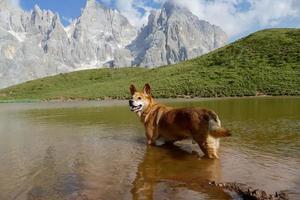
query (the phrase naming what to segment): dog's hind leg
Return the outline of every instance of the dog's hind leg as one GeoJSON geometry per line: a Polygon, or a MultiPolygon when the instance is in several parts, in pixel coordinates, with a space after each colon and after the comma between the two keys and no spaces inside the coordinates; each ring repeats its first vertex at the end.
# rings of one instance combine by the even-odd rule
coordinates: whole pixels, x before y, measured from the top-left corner
{"type": "Polygon", "coordinates": [[[217,138],[211,137],[213,136],[208,135],[208,137],[206,139],[205,143],[208,153],[208,158],[219,158],[218,154],[219,144],[219,139],[217,138]]]}
{"type": "Polygon", "coordinates": [[[204,157],[209,158],[215,159],[219,158],[218,153],[217,155],[218,149],[218,141],[215,141],[218,139],[213,138],[213,137],[206,134],[200,133],[198,132],[193,134],[193,138],[197,143],[204,154],[204,157]]]}

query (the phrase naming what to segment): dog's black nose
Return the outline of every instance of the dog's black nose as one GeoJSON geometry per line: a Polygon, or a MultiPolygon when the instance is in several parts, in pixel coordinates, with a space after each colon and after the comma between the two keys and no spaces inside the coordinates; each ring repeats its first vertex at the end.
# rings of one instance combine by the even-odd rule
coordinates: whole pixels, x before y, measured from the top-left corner
{"type": "Polygon", "coordinates": [[[129,101],[129,105],[132,106],[133,104],[133,100],[131,98],[129,101]]]}

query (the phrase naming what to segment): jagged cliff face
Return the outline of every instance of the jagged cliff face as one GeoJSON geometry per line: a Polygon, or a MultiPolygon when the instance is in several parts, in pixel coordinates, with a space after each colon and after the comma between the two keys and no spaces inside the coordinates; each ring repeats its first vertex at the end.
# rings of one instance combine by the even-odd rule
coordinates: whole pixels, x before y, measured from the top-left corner
{"type": "MultiPolygon", "coordinates": [[[[94,0],[91,0],[87,2],[86,8],[83,10],[82,14],[72,26],[72,28],[68,31],[72,38],[72,44],[74,48],[74,58],[78,67],[83,67],[90,66],[94,67],[107,66],[112,66],[115,58],[117,54],[123,51],[126,51],[125,47],[137,36],[137,29],[131,25],[125,17],[121,15],[118,11],[105,8],[94,0]]],[[[120,63],[120,65],[127,66],[131,66],[130,59],[129,57],[129,61],[124,63],[120,63]]]]}
{"type": "Polygon", "coordinates": [[[61,24],[58,15],[53,14],[51,11],[42,11],[36,6],[32,12],[26,12],[22,10],[11,6],[3,0],[1,2],[0,14],[1,18],[0,26],[0,87],[4,87],[37,78],[55,74],[62,72],[69,72],[68,67],[65,63],[61,62],[59,58],[49,54],[47,54],[47,44],[52,42],[51,36],[58,32],[63,32],[59,33],[60,37],[64,36],[63,26],[61,24]]]}
{"type": "Polygon", "coordinates": [[[189,11],[183,8],[179,7],[172,3],[166,2],[160,11],[152,12],[148,20],[148,25],[144,27],[139,35],[129,48],[130,48],[136,57],[132,64],[149,67],[158,66],[177,63],[177,62],[193,58],[206,53],[225,44],[227,37],[225,33],[218,27],[211,25],[207,22],[199,19],[189,11]]]}
{"type": "Polygon", "coordinates": [[[8,0],[0,0],[0,88],[26,81],[55,74],[69,72],[76,70],[103,67],[116,67],[135,66],[152,67],[170,64],[189,59],[206,53],[225,44],[226,34],[219,28],[199,19],[187,10],[170,3],[165,3],[161,10],[153,12],[149,17],[149,23],[139,31],[123,16],[118,11],[106,8],[101,5],[94,0],[89,0],[80,17],[67,27],[63,26],[58,15],[48,10],[41,10],[37,5],[30,13],[9,5],[8,0]]]}

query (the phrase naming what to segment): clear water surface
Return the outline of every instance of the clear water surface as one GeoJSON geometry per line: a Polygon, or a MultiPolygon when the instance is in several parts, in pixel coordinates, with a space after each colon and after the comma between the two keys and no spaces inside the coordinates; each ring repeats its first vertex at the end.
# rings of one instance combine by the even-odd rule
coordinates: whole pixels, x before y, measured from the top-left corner
{"type": "Polygon", "coordinates": [[[75,102],[59,102],[20,104],[0,104],[0,200],[21,199],[140,199],[230,199],[235,197],[231,194],[207,185],[208,180],[246,183],[255,188],[260,188],[272,192],[283,190],[287,192],[291,199],[300,199],[300,97],[266,97],[264,98],[241,98],[233,99],[179,100],[163,101],[175,107],[188,106],[208,107],[216,111],[220,116],[223,126],[230,129],[233,133],[233,137],[222,139],[221,144],[220,160],[209,160],[200,158],[202,154],[197,146],[190,141],[181,142],[172,147],[147,147],[143,127],[135,115],[131,113],[125,101],[75,102]]]}

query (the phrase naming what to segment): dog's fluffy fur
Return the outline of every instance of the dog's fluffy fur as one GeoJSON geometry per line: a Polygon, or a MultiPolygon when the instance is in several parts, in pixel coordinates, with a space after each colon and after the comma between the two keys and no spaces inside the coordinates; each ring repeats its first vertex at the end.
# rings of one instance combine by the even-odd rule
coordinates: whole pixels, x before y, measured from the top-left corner
{"type": "Polygon", "coordinates": [[[145,84],[144,88],[142,92],[138,92],[133,84],[130,86],[130,90],[132,97],[129,101],[129,105],[132,111],[136,113],[144,125],[145,126],[147,141],[149,145],[154,145],[157,139],[161,138],[166,142],[173,142],[185,139],[191,138],[196,141],[206,158],[218,158],[219,140],[222,137],[231,136],[228,130],[221,127],[221,123],[216,113],[212,110],[197,108],[176,108],[168,107],[162,104],[155,102],[151,94],[151,89],[149,84],[145,84]]]}

